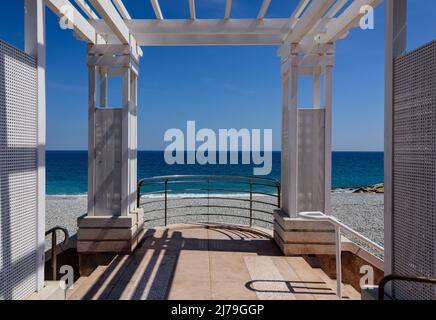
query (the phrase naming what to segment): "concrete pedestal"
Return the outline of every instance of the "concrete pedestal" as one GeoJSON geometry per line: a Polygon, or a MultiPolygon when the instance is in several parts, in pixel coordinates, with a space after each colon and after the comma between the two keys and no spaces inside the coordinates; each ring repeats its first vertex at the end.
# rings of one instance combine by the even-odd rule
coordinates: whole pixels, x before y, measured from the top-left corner
{"type": "Polygon", "coordinates": [[[144,216],[143,209],[137,209],[137,211],[126,216],[86,216],[78,219],[77,251],[79,254],[79,261],[80,275],[85,276],[90,273],[99,265],[108,265],[116,254],[131,254],[145,234],[144,225],[144,216]]]}
{"type": "Polygon", "coordinates": [[[331,223],[324,221],[317,221],[299,218],[290,218],[280,210],[276,210],[274,214],[274,238],[279,247],[280,247],[283,254],[288,256],[292,255],[315,254],[335,254],[335,230],[331,223]]]}

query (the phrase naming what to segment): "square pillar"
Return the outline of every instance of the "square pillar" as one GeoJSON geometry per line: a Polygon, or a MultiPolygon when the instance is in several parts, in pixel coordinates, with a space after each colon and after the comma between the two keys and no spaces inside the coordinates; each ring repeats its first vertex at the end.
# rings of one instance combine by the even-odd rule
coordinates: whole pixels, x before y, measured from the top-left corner
{"type": "MultiPolygon", "coordinates": [[[[144,219],[142,209],[137,208],[136,202],[137,186],[137,94],[138,58],[128,45],[90,45],[88,49],[89,87],[88,194],[88,214],[78,220],[79,228],[77,250],[82,255],[92,255],[99,254],[106,255],[132,252],[144,234],[143,225],[144,219]],[[122,77],[122,106],[108,106],[107,83],[109,77],[122,77]],[[100,98],[98,102],[96,87],[100,87],[100,98]]],[[[101,262],[101,257],[95,259],[101,262]]]]}
{"type": "Polygon", "coordinates": [[[334,47],[330,44],[319,47],[320,52],[312,53],[300,52],[297,45],[281,47],[283,100],[282,113],[282,177],[281,182],[282,196],[281,209],[274,214],[274,237],[285,255],[300,254],[333,254],[335,249],[334,227],[328,223],[304,219],[298,216],[299,212],[314,211],[320,211],[327,214],[331,214],[331,141],[332,69],[334,58],[334,47]],[[313,76],[313,108],[298,108],[298,82],[299,76],[304,74],[313,76]],[[324,100],[321,102],[321,78],[324,74],[324,100]]]}

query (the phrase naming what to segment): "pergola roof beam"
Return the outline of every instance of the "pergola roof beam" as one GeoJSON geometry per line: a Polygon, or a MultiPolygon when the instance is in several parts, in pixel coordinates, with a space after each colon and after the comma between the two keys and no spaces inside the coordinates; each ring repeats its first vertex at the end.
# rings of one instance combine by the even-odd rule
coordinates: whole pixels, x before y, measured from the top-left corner
{"type": "Polygon", "coordinates": [[[271,1],[272,0],[264,0],[262,4],[262,6],[258,14],[257,20],[258,19],[264,19],[265,16],[269,8],[271,1]]]}
{"type": "Polygon", "coordinates": [[[118,10],[118,11],[122,17],[122,18],[127,20],[131,19],[131,17],[128,11],[124,5],[122,1],[123,0],[112,0],[114,4],[118,10]]]}
{"type": "Polygon", "coordinates": [[[89,0],[93,6],[97,11],[103,18],[122,44],[130,44],[130,33],[128,28],[114,6],[110,0],[89,0]]]}
{"type": "MultiPolygon", "coordinates": [[[[176,35],[190,35],[195,36],[220,35],[239,35],[243,34],[258,35],[280,35],[283,37],[290,30],[286,28],[288,19],[265,19],[261,21],[254,19],[231,19],[227,20],[217,19],[200,19],[193,21],[189,19],[182,20],[174,19],[170,19],[162,21],[158,21],[153,19],[131,19],[133,20],[124,21],[131,33],[135,38],[142,35],[163,35],[167,36],[176,35]]],[[[112,32],[106,21],[100,20],[96,20],[91,23],[100,34],[108,34],[112,32]]]]}
{"type": "MultiPolygon", "coordinates": [[[[289,30],[287,29],[288,19],[266,19],[262,20],[252,19],[231,19],[227,20],[217,19],[180,20],[170,19],[162,21],[147,19],[134,20],[125,20],[127,26],[139,45],[143,46],[166,45],[238,45],[278,45],[282,43],[283,39],[289,30]]],[[[107,36],[109,43],[114,43],[118,40],[111,29],[105,21],[101,20],[96,20],[91,23],[98,32],[107,36]]]]}
{"type": "Polygon", "coordinates": [[[196,19],[196,13],[195,4],[195,0],[189,0],[189,4],[190,14],[191,19],[194,20],[196,19]]]}
{"type": "Polygon", "coordinates": [[[335,17],[335,15],[351,0],[337,0],[335,4],[330,8],[326,15],[327,18],[331,18],[335,17]]]}
{"type": "Polygon", "coordinates": [[[319,22],[321,18],[335,0],[317,0],[311,2],[309,6],[306,10],[303,15],[298,21],[292,31],[288,35],[285,40],[285,43],[299,43],[307,33],[311,31],[319,22]]]}
{"type": "Polygon", "coordinates": [[[156,17],[159,20],[164,20],[160,6],[158,0],[150,0],[156,17]]]}
{"type": "Polygon", "coordinates": [[[325,33],[321,35],[320,41],[323,43],[333,42],[340,39],[347,34],[350,29],[356,26],[364,14],[360,12],[362,6],[368,5],[374,8],[381,4],[384,0],[354,0],[350,5],[339,17],[334,19],[329,23],[325,33]]]}
{"type": "Polygon", "coordinates": [[[230,19],[231,10],[232,6],[232,0],[228,0],[226,1],[226,5],[224,19],[230,19]]]}
{"type": "Polygon", "coordinates": [[[308,4],[309,4],[310,0],[300,0],[300,1],[297,6],[289,20],[290,20],[290,24],[291,28],[293,28],[301,15],[308,4]]]}
{"type": "Polygon", "coordinates": [[[89,19],[99,19],[99,17],[97,15],[86,2],[85,0],[75,0],[75,2],[83,12],[87,15],[89,19]]]}
{"type": "Polygon", "coordinates": [[[93,44],[100,43],[104,43],[104,40],[96,32],[94,28],[71,3],[67,0],[46,0],[47,6],[60,18],[65,16],[65,8],[70,8],[72,11],[74,17],[73,21],[69,21],[72,23],[75,33],[82,39],[88,42],[93,44]]]}

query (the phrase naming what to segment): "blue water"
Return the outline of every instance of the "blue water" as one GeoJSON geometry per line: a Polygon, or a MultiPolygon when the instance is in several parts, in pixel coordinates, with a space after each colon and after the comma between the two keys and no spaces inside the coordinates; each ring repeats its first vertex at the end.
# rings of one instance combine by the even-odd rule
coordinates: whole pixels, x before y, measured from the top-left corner
{"type": "MultiPolygon", "coordinates": [[[[87,151],[47,151],[46,163],[47,167],[47,175],[46,190],[48,195],[64,195],[83,194],[87,192],[87,151]]],[[[357,188],[383,182],[383,152],[333,152],[332,161],[332,185],[333,189],[344,188],[357,188]]],[[[187,175],[191,174],[200,175],[234,175],[251,176],[253,172],[253,165],[166,165],[162,151],[139,151],[138,156],[138,178],[167,175],[187,175]]],[[[274,152],[272,171],[268,177],[280,180],[280,152],[274,152]]]]}

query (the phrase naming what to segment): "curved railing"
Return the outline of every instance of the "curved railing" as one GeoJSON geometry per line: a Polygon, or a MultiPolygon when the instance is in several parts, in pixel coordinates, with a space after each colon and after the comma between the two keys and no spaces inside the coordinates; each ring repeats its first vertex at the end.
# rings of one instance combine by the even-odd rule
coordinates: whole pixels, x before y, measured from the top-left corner
{"type": "Polygon", "coordinates": [[[280,182],[267,178],[221,175],[176,175],[174,176],[164,176],[141,179],[138,183],[137,206],[144,208],[145,221],[149,223],[164,220],[164,225],[168,226],[168,220],[175,218],[187,218],[195,216],[224,216],[232,218],[246,219],[249,226],[253,226],[254,221],[271,224],[273,219],[269,221],[253,213],[272,215],[274,210],[280,206],[280,182]],[[194,209],[197,208],[208,208],[208,213],[194,213],[176,214],[183,209],[194,209]],[[209,213],[210,208],[237,211],[231,214],[209,213]],[[162,212],[163,217],[152,217],[151,214],[162,212]],[[187,204],[183,204],[183,200],[195,200],[187,204]],[[177,213],[169,216],[169,212],[177,213]],[[239,214],[243,212],[247,214],[239,214]]]}

